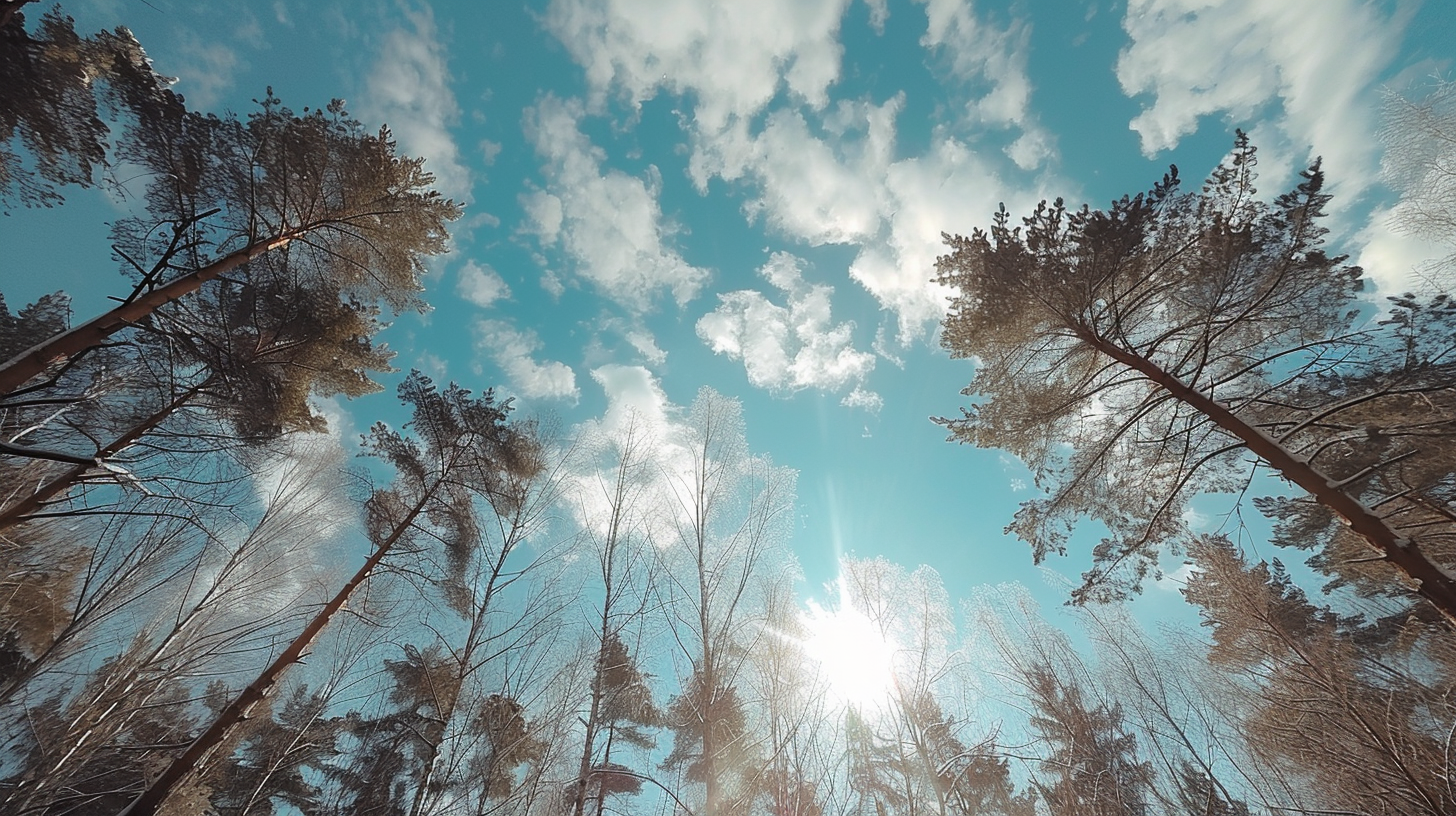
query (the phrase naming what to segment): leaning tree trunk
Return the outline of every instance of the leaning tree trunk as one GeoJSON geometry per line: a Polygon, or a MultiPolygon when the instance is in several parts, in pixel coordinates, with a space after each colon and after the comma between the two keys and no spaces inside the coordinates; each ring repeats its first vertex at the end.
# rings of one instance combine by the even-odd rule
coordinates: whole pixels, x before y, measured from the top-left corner
{"type": "Polygon", "coordinates": [[[1164,370],[1151,360],[1121,347],[1087,330],[1077,331],[1081,340],[1098,351],[1141,374],[1178,400],[1206,416],[1227,433],[1240,440],[1249,451],[1262,459],[1282,477],[1303,489],[1338,516],[1379,554],[1379,558],[1392,564],[1410,580],[1416,594],[1430,602],[1451,624],[1456,624],[1456,579],[1423,553],[1415,540],[1400,534],[1372,509],[1346,491],[1340,483],[1257,428],[1246,422],[1222,404],[1164,370]]]}
{"type": "Polygon", "coordinates": [[[287,245],[299,232],[290,231],[273,237],[252,242],[245,247],[129,301],[82,324],[39,343],[0,366],[0,398],[10,394],[55,363],[75,356],[106,341],[111,335],[153,313],[156,309],[198,290],[204,284],[266,253],[287,245]]]}
{"type": "Polygon", "coordinates": [[[98,449],[92,461],[85,464],[77,464],[40,485],[31,493],[0,512],[0,530],[6,529],[24,521],[47,504],[79,483],[104,460],[119,453],[153,430],[198,394],[211,380],[185,390],[168,404],[142,420],[110,443],[98,449]]]}
{"type": "Polygon", "coordinates": [[[269,694],[292,665],[300,662],[335,614],[339,612],[359,586],[366,581],[395,543],[405,534],[431,498],[432,490],[423,493],[420,499],[384,541],[378,545],[365,563],[279,656],[220,713],[209,727],[123,810],[119,816],[151,816],[163,805],[168,797],[225,738],[234,727],[245,719],[250,711],[269,694]]]}

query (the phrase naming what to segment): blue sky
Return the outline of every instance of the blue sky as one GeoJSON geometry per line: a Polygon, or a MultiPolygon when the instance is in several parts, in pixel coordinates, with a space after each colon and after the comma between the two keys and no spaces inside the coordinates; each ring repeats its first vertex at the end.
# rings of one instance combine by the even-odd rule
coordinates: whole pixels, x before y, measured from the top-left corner
{"type": "MultiPolygon", "coordinates": [[[[85,0],[65,7],[83,31],[127,25],[195,108],[246,112],[268,85],[294,109],[342,97],[367,125],[389,124],[405,153],[425,156],[441,190],[467,203],[451,253],[432,262],[428,315],[401,315],[385,335],[399,368],[513,395],[522,412],[549,411],[571,424],[602,416],[613,403],[671,412],[706,385],[743,400],[750,446],[800,473],[795,541],[811,593],[832,577],[838,551],[934,566],[955,596],[983,583],[1021,581],[1048,605],[1065,596],[1031,565],[1028,548],[1000,532],[1031,489],[1023,467],[1001,454],[949,445],[928,416],[955,414],[972,367],[941,352],[935,334],[946,296],[931,280],[940,234],[984,226],[1000,201],[1018,215],[1046,196],[1097,203],[1148,187],[1173,162],[1192,182],[1220,160],[1239,126],[1261,147],[1262,190],[1273,196],[1313,155],[1324,155],[1334,199],[1333,241],[1367,268],[1382,293],[1402,288],[1430,249],[1390,231],[1391,196],[1378,182],[1380,93],[1451,73],[1454,11],[1442,2],[1132,0],[1100,2],[590,0],[310,3],[85,0]]],[[[107,255],[105,223],[131,206],[101,193],[72,191],[63,210],[17,212],[0,222],[10,256],[0,286],[13,306],[59,287],[74,293],[80,316],[101,308],[122,283],[107,255]]],[[[340,423],[358,428],[401,413],[389,393],[342,405],[340,423]]],[[[1165,583],[1140,602],[1150,615],[1173,614],[1182,604],[1165,583]]],[[[1077,577],[1085,557],[1052,561],[1051,570],[1077,577]]]]}

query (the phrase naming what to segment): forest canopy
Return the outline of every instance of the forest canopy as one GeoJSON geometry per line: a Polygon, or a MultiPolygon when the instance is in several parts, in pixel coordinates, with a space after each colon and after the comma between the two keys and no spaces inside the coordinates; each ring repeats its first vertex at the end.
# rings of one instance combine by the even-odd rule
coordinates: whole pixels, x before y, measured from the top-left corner
{"type": "MultiPolygon", "coordinates": [[[[409,155],[388,127],[366,127],[340,99],[291,108],[267,87],[246,111],[200,111],[124,27],[85,35],[63,11],[10,0],[0,17],[0,207],[44,211],[59,236],[74,227],[80,193],[124,196],[129,208],[105,225],[113,254],[93,261],[114,306],[77,316],[65,291],[0,306],[0,812],[22,814],[652,814],[802,816],[1248,816],[1252,814],[1449,814],[1456,810],[1450,735],[1456,732],[1456,303],[1441,285],[1450,263],[1423,270],[1432,286],[1378,300],[1329,227],[1334,167],[1315,160],[1279,195],[1256,190],[1258,152],[1245,133],[1196,191],[1176,171],[1102,209],[1045,201],[1022,217],[1002,208],[922,272],[951,294],[939,341],[974,367],[961,416],[937,419],[954,441],[1005,451],[1030,469],[1036,491],[1006,520],[1036,560],[1084,555],[1091,565],[1056,623],[1023,585],[953,587],[933,568],[841,551],[830,601],[805,606],[795,536],[804,535],[800,473],[758,449],[744,402],[705,385],[676,405],[646,376],[648,399],[611,401],[600,418],[572,424],[521,409],[509,390],[396,369],[391,320],[429,311],[434,264],[470,217],[422,157],[409,155]],[[1203,628],[1152,633],[1127,601],[1176,561],[1187,565],[1179,593],[1203,628]],[[1192,523],[1193,507],[1213,494],[1264,518],[1235,530],[1192,523]]],[[[1451,246],[1449,149],[1456,128],[1449,83],[1420,98],[1389,97],[1386,174],[1416,234],[1451,246]]],[[[762,273],[793,300],[780,329],[827,326],[828,295],[793,258],[776,256],[762,273]]],[[[700,333],[779,308],[745,291],[725,298],[700,333]]],[[[497,325],[482,344],[530,345],[497,325]]],[[[549,131],[548,105],[526,126],[549,131]]]]}

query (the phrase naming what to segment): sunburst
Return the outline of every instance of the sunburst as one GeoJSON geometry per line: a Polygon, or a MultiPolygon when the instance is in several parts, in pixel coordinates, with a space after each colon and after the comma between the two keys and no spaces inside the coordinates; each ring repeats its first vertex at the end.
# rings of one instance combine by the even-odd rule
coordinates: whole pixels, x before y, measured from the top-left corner
{"type": "Polygon", "coordinates": [[[805,652],[818,663],[832,695],[836,701],[862,711],[873,710],[885,702],[894,686],[893,666],[896,649],[894,642],[865,614],[852,606],[842,592],[838,609],[827,610],[812,600],[808,602],[808,612],[801,617],[807,633],[803,645],[805,652]]]}

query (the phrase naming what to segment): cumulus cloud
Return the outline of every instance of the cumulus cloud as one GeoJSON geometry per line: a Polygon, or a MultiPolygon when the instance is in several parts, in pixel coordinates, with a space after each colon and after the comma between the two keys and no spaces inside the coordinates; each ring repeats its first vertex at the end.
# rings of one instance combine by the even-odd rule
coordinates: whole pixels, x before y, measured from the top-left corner
{"type": "Polygon", "coordinates": [[[732,180],[745,176],[755,181],[759,192],[744,208],[787,236],[814,244],[837,243],[857,244],[861,248],[848,272],[897,318],[902,345],[925,336],[929,327],[943,316],[949,292],[932,281],[934,260],[943,250],[941,231],[959,231],[969,217],[975,224],[989,216],[1003,199],[1010,206],[1034,203],[1035,195],[1016,191],[991,162],[942,128],[933,135],[931,148],[922,156],[895,160],[894,121],[904,102],[899,96],[880,104],[842,102],[825,116],[824,136],[815,135],[799,112],[780,111],[770,115],[762,132],[754,138],[742,132],[704,152],[695,167],[695,181],[703,187],[713,174],[732,180]]]}
{"type": "Polygon", "coordinates": [[[881,243],[865,246],[851,266],[850,275],[899,317],[898,339],[902,345],[925,336],[928,329],[944,316],[950,291],[933,280],[935,259],[944,251],[942,232],[967,232],[969,227],[985,222],[1003,200],[1012,213],[1028,211],[1040,197],[1032,190],[1019,188],[1001,176],[995,166],[958,139],[940,133],[925,156],[897,161],[887,170],[885,180],[889,205],[889,234],[881,243]]]}
{"type": "Polygon", "coordinates": [[[564,363],[556,361],[540,361],[534,356],[543,345],[534,331],[517,329],[506,321],[485,319],[476,322],[477,347],[491,358],[504,372],[512,388],[522,397],[528,398],[576,400],[579,395],[573,370],[564,363]]]}
{"type": "Polygon", "coordinates": [[[619,434],[634,420],[648,427],[659,427],[667,422],[671,405],[656,379],[646,367],[610,364],[591,370],[591,376],[602,388],[607,399],[607,407],[601,419],[596,421],[600,429],[611,435],[619,434]]]}
{"type": "Polygon", "coordinates": [[[510,289],[501,276],[489,265],[482,265],[470,260],[462,267],[457,285],[457,294],[474,304],[483,308],[490,307],[497,300],[510,297],[510,289]]]}
{"type": "Polygon", "coordinates": [[[1324,156],[1336,182],[1348,184],[1351,195],[1374,180],[1377,167],[1373,134],[1378,95],[1373,92],[1375,83],[1398,49],[1409,10],[1398,9],[1388,16],[1383,6],[1352,0],[1291,0],[1279,4],[1250,0],[1210,3],[1199,0],[1130,0],[1123,25],[1131,41],[1118,56],[1117,77],[1128,96],[1151,95],[1152,100],[1129,126],[1140,135],[1143,152],[1151,157],[1195,131],[1200,117],[1221,114],[1239,124],[1253,119],[1268,103],[1279,103],[1278,129],[1296,146],[1324,156]]]}
{"type": "Polygon", "coordinates": [[[1403,205],[1398,204],[1392,208],[1378,208],[1373,212],[1369,224],[1356,238],[1361,247],[1356,259],[1367,278],[1373,282],[1376,295],[1380,297],[1403,292],[1441,292],[1450,290],[1450,280],[1442,272],[1442,263],[1450,254],[1451,248],[1435,241],[1401,232],[1396,226],[1401,222],[1403,205]]]}
{"type": "Polygon", "coordinates": [[[626,337],[629,344],[649,363],[653,365],[660,365],[666,361],[667,352],[658,346],[652,333],[643,329],[635,329],[627,332],[626,337]]]}
{"type": "Polygon", "coordinates": [[[832,323],[829,301],[834,289],[826,285],[810,285],[802,278],[802,260],[780,251],[758,273],[787,296],[787,306],[776,305],[758,291],[744,290],[719,295],[720,307],[698,320],[697,333],[715,352],[743,362],[751,384],[777,392],[790,392],[810,388],[833,391],[852,385],[862,394],[856,400],[862,404],[870,397],[859,387],[875,365],[875,355],[853,348],[853,322],[832,323]]]}
{"type": "Polygon", "coordinates": [[[704,192],[713,175],[732,181],[748,175],[758,183],[759,194],[744,207],[750,217],[761,217],[782,233],[814,244],[859,242],[873,237],[879,230],[886,205],[881,179],[893,158],[896,116],[903,107],[903,96],[898,95],[879,106],[865,102],[841,102],[822,119],[828,139],[816,135],[799,111],[781,110],[770,114],[760,134],[750,137],[745,129],[737,129],[714,143],[703,146],[690,162],[690,172],[698,188],[704,192]]]}
{"type": "Polygon", "coordinates": [[[527,215],[526,228],[548,246],[559,243],[573,263],[574,270],[609,297],[638,312],[647,309],[657,293],[668,289],[679,304],[693,299],[708,278],[708,271],[691,265],[667,244],[675,228],[663,218],[657,199],[661,180],[654,166],[646,180],[604,166],[605,152],[591,144],[576,124],[583,113],[579,104],[547,96],[527,112],[527,132],[546,164],[549,190],[530,193],[521,199],[527,215]]]}
{"type": "Polygon", "coordinates": [[[436,176],[436,188],[446,195],[462,201],[470,201],[471,173],[462,162],[459,149],[450,131],[459,119],[460,111],[452,90],[443,44],[439,41],[431,12],[426,8],[406,14],[411,27],[394,29],[386,34],[373,68],[366,81],[364,98],[358,110],[365,119],[389,125],[404,154],[427,158],[426,168],[436,176]]]}
{"type": "Polygon", "coordinates": [[[702,134],[716,134],[764,109],[782,88],[813,107],[826,105],[829,88],[838,79],[843,48],[838,41],[839,25],[849,0],[807,0],[790,3],[774,1],[723,3],[716,0],[682,0],[668,4],[638,0],[553,0],[545,18],[547,26],[584,68],[597,105],[614,91],[635,105],[652,98],[661,90],[678,95],[693,94],[697,100],[692,124],[702,134]]]}
{"type": "MultiPolygon", "coordinates": [[[[632,0],[553,0],[546,23],[586,72],[593,105],[616,95],[635,105],[664,92],[682,98],[684,127],[689,137],[689,175],[701,193],[715,177],[750,187],[745,214],[787,237],[812,244],[857,244],[860,252],[848,272],[894,316],[902,345],[921,339],[944,313],[947,293],[931,281],[943,230],[960,231],[968,217],[980,223],[1002,199],[1010,205],[1034,198],[1019,193],[995,170],[1004,158],[975,155],[967,145],[965,130],[1004,129],[1016,134],[1005,155],[1023,171],[1041,167],[1056,150],[1052,140],[1031,115],[1025,25],[1015,21],[1004,27],[986,23],[963,0],[926,0],[925,47],[940,56],[967,99],[963,121],[937,128],[925,156],[896,159],[895,127],[905,99],[829,101],[829,91],[839,77],[839,24],[848,4],[839,0],[723,4],[699,0],[663,6],[632,0]]],[[[572,216],[562,183],[523,198],[532,229],[549,241],[572,216]]],[[[599,162],[586,162],[581,184],[599,183],[599,162]]],[[[738,312],[763,309],[747,295],[736,295],[738,312]]],[[[871,24],[884,21],[887,5],[871,2],[871,24]]],[[[541,151],[561,165],[564,151],[541,151]]]]}
{"type": "Polygon", "coordinates": [[[883,399],[878,393],[867,390],[858,385],[840,401],[842,406],[860,409],[877,414],[883,406],[883,399]]]}

